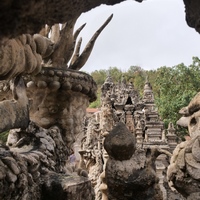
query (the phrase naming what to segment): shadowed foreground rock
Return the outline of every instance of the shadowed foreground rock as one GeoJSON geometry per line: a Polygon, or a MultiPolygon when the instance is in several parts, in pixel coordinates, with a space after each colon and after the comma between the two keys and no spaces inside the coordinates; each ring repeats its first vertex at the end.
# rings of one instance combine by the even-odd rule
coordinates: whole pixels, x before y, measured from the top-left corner
{"type": "Polygon", "coordinates": [[[24,200],[52,200],[56,199],[61,200],[76,200],[83,199],[93,200],[94,194],[91,184],[87,177],[82,176],[82,173],[72,173],[65,168],[66,156],[67,149],[64,142],[59,128],[54,126],[49,129],[44,129],[31,122],[26,130],[17,129],[13,129],[10,133],[8,140],[8,146],[10,147],[5,148],[1,146],[0,149],[0,199],[5,200],[13,200],[17,199],[24,200]]]}
{"type": "MultiPolygon", "coordinates": [[[[47,1],[48,0],[35,1],[31,0],[26,2],[15,0],[2,0],[0,3],[0,20],[1,18],[0,25],[1,27],[0,38],[9,37],[15,37],[22,34],[27,33],[31,34],[38,33],[45,24],[52,25],[59,23],[64,23],[73,19],[77,18],[81,13],[86,12],[102,4],[112,5],[125,1],[123,0],[97,0],[93,1],[85,0],[74,0],[76,1],[67,0],[55,1],[57,0],[47,1]]],[[[143,0],[135,0],[140,2],[143,0]]]]}
{"type": "Polygon", "coordinates": [[[158,179],[155,172],[155,160],[159,153],[156,149],[138,150],[135,151],[135,142],[134,138],[126,127],[123,123],[118,123],[109,134],[105,139],[105,148],[110,156],[107,162],[106,169],[106,181],[108,188],[108,200],[130,200],[134,199],[141,200],[162,200],[162,194],[159,187],[158,183],[158,179]],[[121,149],[116,151],[117,147],[121,149]],[[123,138],[127,138],[124,142],[123,138]]]}
{"type": "Polygon", "coordinates": [[[70,199],[69,200],[75,199],[80,200],[93,200],[94,193],[91,189],[91,182],[87,178],[78,176],[77,177],[73,176],[64,176],[61,174],[52,173],[47,175],[43,178],[42,190],[41,199],[42,200],[53,200],[57,199],[64,200],[70,199]],[[65,190],[62,189],[65,188],[65,190]],[[79,183],[78,185],[76,184],[79,183]]]}
{"type": "Polygon", "coordinates": [[[7,100],[0,102],[0,133],[4,131],[8,130],[12,128],[24,128],[24,129],[28,127],[29,119],[28,96],[27,98],[25,86],[23,79],[19,77],[16,77],[11,84],[12,89],[13,97],[11,100],[7,100]]]}
{"type": "Polygon", "coordinates": [[[125,160],[129,160],[132,156],[135,150],[135,139],[131,133],[130,135],[130,133],[124,124],[121,122],[107,135],[104,144],[104,146],[107,152],[110,156],[112,158],[116,160],[122,161],[125,160]]]}

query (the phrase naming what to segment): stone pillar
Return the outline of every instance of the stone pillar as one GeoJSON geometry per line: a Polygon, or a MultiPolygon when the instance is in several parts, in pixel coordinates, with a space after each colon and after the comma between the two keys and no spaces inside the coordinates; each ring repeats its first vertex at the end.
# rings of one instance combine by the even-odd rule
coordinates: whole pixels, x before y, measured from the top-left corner
{"type": "Polygon", "coordinates": [[[132,133],[134,132],[135,128],[133,116],[134,105],[125,105],[126,120],[126,125],[129,131],[132,133]]]}
{"type": "Polygon", "coordinates": [[[136,146],[140,148],[142,148],[143,144],[143,140],[144,140],[142,127],[140,122],[139,120],[136,126],[136,146]]]}
{"type": "Polygon", "coordinates": [[[163,184],[164,182],[164,177],[163,173],[165,169],[165,167],[163,163],[161,162],[163,161],[159,161],[157,162],[156,163],[156,173],[159,179],[159,182],[160,188],[163,194],[163,200],[167,200],[167,192],[163,184]]]}
{"type": "MultiPolygon", "coordinates": [[[[105,174],[106,164],[109,157],[109,156],[106,150],[103,148],[103,171],[100,176],[101,182],[101,184],[99,188],[102,194],[102,199],[100,200],[108,200],[107,191],[108,188],[107,187],[106,179],[105,174]]],[[[103,140],[103,147],[104,145],[104,138],[103,140]]]]}
{"type": "Polygon", "coordinates": [[[176,131],[173,124],[170,122],[168,126],[167,133],[166,137],[167,137],[169,148],[170,146],[170,152],[174,152],[173,151],[177,145],[177,140],[176,142],[177,135],[176,137],[175,131],[176,131]]]}

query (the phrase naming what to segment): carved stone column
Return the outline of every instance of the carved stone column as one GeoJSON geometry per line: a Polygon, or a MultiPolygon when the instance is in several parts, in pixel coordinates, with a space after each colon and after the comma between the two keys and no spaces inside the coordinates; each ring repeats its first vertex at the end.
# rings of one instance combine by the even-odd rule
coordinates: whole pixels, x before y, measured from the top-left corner
{"type": "Polygon", "coordinates": [[[175,135],[175,131],[176,131],[172,123],[169,123],[167,131],[168,132],[166,136],[168,141],[168,144],[170,148],[170,151],[173,152],[173,151],[177,145],[177,140],[176,142],[177,136],[175,135]]]}
{"type": "Polygon", "coordinates": [[[139,120],[136,126],[136,146],[140,148],[142,148],[144,139],[143,134],[143,132],[142,127],[140,122],[139,120]]]}

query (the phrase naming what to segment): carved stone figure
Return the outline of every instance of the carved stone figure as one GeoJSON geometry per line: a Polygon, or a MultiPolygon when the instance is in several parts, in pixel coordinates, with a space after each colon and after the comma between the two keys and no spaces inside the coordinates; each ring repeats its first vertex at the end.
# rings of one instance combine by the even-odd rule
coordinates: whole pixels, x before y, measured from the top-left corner
{"type": "Polygon", "coordinates": [[[199,156],[200,158],[199,143],[200,137],[199,128],[200,124],[199,123],[200,119],[199,110],[200,106],[199,102],[200,98],[200,93],[198,93],[191,101],[187,107],[181,109],[180,113],[184,115],[184,121],[188,126],[189,133],[191,138],[190,140],[180,143],[175,149],[172,156],[168,170],[167,174],[170,186],[175,189],[188,199],[199,199],[200,191],[199,187],[200,183],[199,181],[200,167],[199,163],[200,161],[199,156]]]}

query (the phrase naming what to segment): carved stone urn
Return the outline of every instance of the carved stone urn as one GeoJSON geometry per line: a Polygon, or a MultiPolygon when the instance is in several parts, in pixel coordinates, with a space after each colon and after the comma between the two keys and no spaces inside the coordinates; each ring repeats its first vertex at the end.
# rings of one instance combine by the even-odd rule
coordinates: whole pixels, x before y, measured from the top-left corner
{"type": "Polygon", "coordinates": [[[59,127],[62,131],[63,139],[70,151],[71,146],[78,136],[82,131],[82,124],[89,102],[96,99],[96,84],[93,80],[92,77],[85,73],[78,71],[60,68],[44,67],[41,72],[27,81],[27,93],[30,100],[30,119],[34,122],[39,126],[43,128],[49,128],[55,125],[59,127]]]}

